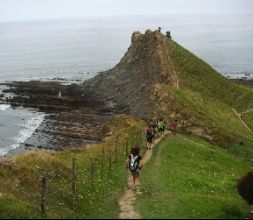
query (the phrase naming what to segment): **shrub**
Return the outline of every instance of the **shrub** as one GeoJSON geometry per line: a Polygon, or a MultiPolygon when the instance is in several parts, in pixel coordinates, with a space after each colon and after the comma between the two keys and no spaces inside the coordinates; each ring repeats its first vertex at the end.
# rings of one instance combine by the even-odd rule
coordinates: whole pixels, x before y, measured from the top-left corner
{"type": "Polygon", "coordinates": [[[239,195],[250,205],[252,205],[253,203],[253,171],[249,171],[246,176],[244,176],[238,181],[237,188],[239,195]]]}

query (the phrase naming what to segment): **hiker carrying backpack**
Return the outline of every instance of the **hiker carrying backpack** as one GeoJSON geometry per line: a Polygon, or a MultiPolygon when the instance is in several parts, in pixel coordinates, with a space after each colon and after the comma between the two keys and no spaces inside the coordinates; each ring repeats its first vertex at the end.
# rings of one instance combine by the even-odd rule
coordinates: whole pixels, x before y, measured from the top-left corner
{"type": "Polygon", "coordinates": [[[131,172],[135,172],[139,167],[139,162],[138,160],[140,156],[139,155],[135,155],[131,154],[129,160],[130,158],[129,165],[129,169],[131,172]]]}
{"type": "Polygon", "coordinates": [[[176,135],[177,123],[177,121],[176,118],[172,124],[172,134],[176,135]]]}
{"type": "Polygon", "coordinates": [[[129,169],[133,177],[134,189],[136,185],[136,180],[138,180],[140,174],[140,170],[142,166],[141,160],[142,158],[139,154],[140,148],[136,147],[133,148],[131,153],[126,161],[126,169],[129,169]]]}
{"type": "Polygon", "coordinates": [[[150,126],[146,129],[147,144],[147,149],[151,149],[152,147],[153,132],[153,130],[152,125],[148,125],[150,126]]]}
{"type": "Polygon", "coordinates": [[[161,118],[158,123],[158,127],[160,139],[164,134],[164,131],[165,127],[163,119],[161,118]]]}

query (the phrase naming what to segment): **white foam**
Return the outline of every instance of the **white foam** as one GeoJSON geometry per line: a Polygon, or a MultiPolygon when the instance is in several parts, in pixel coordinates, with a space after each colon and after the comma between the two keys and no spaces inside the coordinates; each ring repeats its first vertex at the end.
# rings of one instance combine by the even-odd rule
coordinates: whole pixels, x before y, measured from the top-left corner
{"type": "Polygon", "coordinates": [[[0,104],[0,111],[4,111],[8,109],[10,106],[11,105],[5,104],[0,104]]]}
{"type": "Polygon", "coordinates": [[[14,139],[16,143],[9,146],[5,148],[1,148],[0,151],[0,156],[4,156],[5,155],[10,151],[15,149],[19,147],[19,145],[25,142],[33,133],[39,126],[43,121],[45,115],[40,113],[39,115],[34,116],[31,118],[27,120],[23,129],[19,131],[19,132],[18,136],[14,137],[14,139]]]}

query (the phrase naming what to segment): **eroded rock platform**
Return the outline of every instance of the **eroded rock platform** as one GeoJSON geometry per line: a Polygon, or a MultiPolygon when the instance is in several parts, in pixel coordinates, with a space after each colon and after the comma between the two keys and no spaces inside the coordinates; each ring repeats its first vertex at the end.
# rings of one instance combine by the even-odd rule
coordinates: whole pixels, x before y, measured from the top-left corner
{"type": "Polygon", "coordinates": [[[121,109],[116,109],[110,101],[103,100],[95,94],[84,92],[81,86],[77,84],[63,85],[57,82],[51,82],[32,81],[28,82],[14,82],[1,84],[7,87],[7,89],[3,90],[3,94],[0,98],[2,103],[8,103],[14,106],[21,106],[35,108],[46,113],[44,120],[31,137],[23,144],[25,148],[30,149],[34,147],[58,150],[83,146],[88,143],[95,143],[101,141],[104,136],[108,131],[107,126],[107,122],[121,109]]]}

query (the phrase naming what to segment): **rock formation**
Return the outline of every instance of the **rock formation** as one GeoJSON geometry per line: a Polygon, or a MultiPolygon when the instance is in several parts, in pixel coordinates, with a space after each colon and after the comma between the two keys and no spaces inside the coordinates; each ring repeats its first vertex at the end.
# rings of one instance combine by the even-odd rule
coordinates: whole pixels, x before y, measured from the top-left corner
{"type": "Polygon", "coordinates": [[[139,32],[134,32],[132,36],[130,47],[119,63],[112,69],[101,73],[95,77],[85,82],[83,86],[85,91],[95,91],[99,97],[101,97],[105,100],[110,99],[112,106],[121,106],[121,109],[128,113],[144,118],[149,118],[150,114],[150,106],[154,105],[150,101],[149,97],[153,92],[155,83],[159,83],[168,84],[177,87],[177,77],[168,59],[168,50],[165,44],[165,36],[157,31],[152,32],[148,29],[143,35],[139,32]]]}

